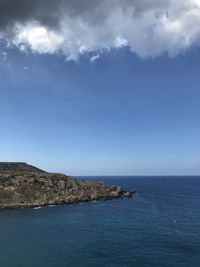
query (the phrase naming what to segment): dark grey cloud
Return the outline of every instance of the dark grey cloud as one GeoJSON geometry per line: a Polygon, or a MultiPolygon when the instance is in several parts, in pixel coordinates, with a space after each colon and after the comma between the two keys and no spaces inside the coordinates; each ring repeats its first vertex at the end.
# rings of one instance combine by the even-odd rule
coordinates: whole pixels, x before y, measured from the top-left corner
{"type": "Polygon", "coordinates": [[[113,8],[119,6],[123,9],[134,7],[136,12],[141,12],[150,8],[154,8],[156,5],[161,6],[167,1],[157,0],[153,1],[149,0],[87,0],[0,0],[0,28],[6,28],[12,25],[17,22],[21,23],[25,23],[28,21],[33,20],[37,21],[46,26],[54,27],[58,27],[60,22],[60,15],[64,14],[72,16],[80,16],[87,20],[91,19],[95,22],[102,21],[107,15],[108,17],[113,8]]]}
{"type": "Polygon", "coordinates": [[[6,39],[10,44],[14,44],[20,48],[30,47],[33,52],[44,53],[56,53],[60,51],[69,59],[75,59],[81,54],[87,52],[94,52],[96,53],[94,58],[98,59],[101,51],[108,50],[113,47],[118,48],[129,44],[131,51],[142,57],[148,56],[153,57],[165,53],[173,56],[184,51],[193,45],[199,45],[200,41],[200,31],[198,26],[200,21],[200,4],[199,0],[99,0],[0,0],[0,37],[6,39]]]}
{"type": "Polygon", "coordinates": [[[53,27],[59,22],[59,18],[58,16],[59,10],[61,7],[61,3],[62,1],[57,0],[59,1],[51,0],[45,1],[33,0],[35,1],[27,0],[0,0],[0,27],[5,29],[12,26],[17,22],[22,23],[24,23],[30,20],[35,20],[40,22],[45,25],[49,25],[49,26],[53,27]]]}

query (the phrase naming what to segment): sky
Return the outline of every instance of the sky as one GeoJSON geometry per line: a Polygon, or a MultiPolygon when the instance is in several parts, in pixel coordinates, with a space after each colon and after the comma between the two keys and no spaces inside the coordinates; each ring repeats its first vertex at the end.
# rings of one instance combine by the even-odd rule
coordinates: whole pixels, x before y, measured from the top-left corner
{"type": "Polygon", "coordinates": [[[200,175],[200,107],[199,103],[200,95],[200,26],[200,0],[185,0],[179,1],[163,0],[114,0],[50,0],[46,1],[0,0],[0,119],[1,123],[0,134],[0,161],[24,161],[51,172],[61,172],[72,175],[200,175]]]}

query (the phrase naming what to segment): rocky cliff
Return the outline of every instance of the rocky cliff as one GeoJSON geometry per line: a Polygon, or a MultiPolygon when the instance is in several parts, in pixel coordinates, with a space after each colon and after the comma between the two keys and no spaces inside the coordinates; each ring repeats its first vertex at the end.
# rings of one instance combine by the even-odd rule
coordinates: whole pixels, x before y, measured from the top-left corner
{"type": "Polygon", "coordinates": [[[101,182],[85,181],[61,174],[49,173],[42,172],[12,171],[2,170],[0,173],[0,208],[7,208],[30,207],[68,203],[75,203],[96,200],[103,200],[124,197],[131,197],[134,193],[133,191],[129,192],[124,191],[121,186],[109,186],[101,182]]]}

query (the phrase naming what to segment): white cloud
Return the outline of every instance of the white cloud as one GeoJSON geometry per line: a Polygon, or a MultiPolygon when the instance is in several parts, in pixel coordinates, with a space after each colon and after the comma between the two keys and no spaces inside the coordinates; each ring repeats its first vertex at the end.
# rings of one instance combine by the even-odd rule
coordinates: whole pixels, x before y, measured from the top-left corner
{"type": "Polygon", "coordinates": [[[25,26],[21,25],[17,25],[16,27],[16,31],[17,33],[15,37],[12,41],[13,43],[21,48],[21,50],[24,50],[26,46],[29,46],[32,50],[32,51],[40,53],[54,53],[58,51],[64,41],[64,36],[58,33],[54,33],[53,31],[49,30],[42,26],[38,25],[38,23],[31,23],[25,26]]]}
{"type": "MultiPolygon", "coordinates": [[[[113,48],[117,49],[121,47],[129,46],[131,51],[141,57],[155,57],[166,53],[170,56],[175,56],[186,51],[192,47],[200,45],[200,0],[118,0],[86,1],[78,0],[76,1],[64,0],[57,2],[64,8],[57,8],[54,6],[48,9],[48,2],[43,1],[44,6],[46,3],[47,14],[40,12],[40,17],[37,16],[38,12],[32,14],[30,9],[27,17],[20,19],[17,15],[14,23],[6,25],[7,27],[0,29],[0,36],[6,39],[24,51],[28,46],[34,53],[63,53],[68,60],[77,60],[80,55],[91,52],[95,55],[90,58],[91,63],[99,58],[101,52],[108,51],[113,48]],[[45,18],[48,16],[54,18],[50,21],[45,18]]],[[[34,6],[33,10],[37,10],[38,6],[34,6]]],[[[38,10],[42,10],[39,6],[38,10]]]]}
{"type": "Polygon", "coordinates": [[[7,52],[4,51],[1,53],[3,61],[6,62],[7,60],[7,52]]]}
{"type": "Polygon", "coordinates": [[[101,57],[99,56],[101,55],[97,54],[95,55],[90,58],[90,62],[93,63],[101,57]]]}

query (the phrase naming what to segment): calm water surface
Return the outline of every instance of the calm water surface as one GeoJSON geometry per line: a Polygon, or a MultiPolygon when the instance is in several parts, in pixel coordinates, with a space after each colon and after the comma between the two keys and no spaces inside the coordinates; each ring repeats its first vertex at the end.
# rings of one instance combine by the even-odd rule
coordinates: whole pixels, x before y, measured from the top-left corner
{"type": "Polygon", "coordinates": [[[63,266],[75,267],[110,266],[115,267],[119,266],[148,267],[200,267],[200,177],[102,177],[110,184],[121,184],[127,189],[135,188],[138,193],[131,199],[123,199],[101,202],[86,203],[81,205],[66,205],[55,207],[47,207],[36,210],[32,209],[26,209],[10,211],[0,211],[0,267],[40,267],[63,266]]]}

